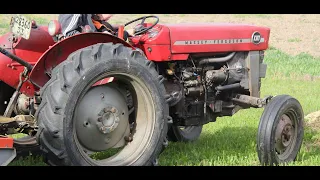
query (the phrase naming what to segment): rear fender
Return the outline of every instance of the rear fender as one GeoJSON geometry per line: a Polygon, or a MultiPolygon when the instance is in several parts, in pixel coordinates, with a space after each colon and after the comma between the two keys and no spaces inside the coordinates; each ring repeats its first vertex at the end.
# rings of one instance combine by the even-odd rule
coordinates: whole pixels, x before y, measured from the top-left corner
{"type": "Polygon", "coordinates": [[[103,33],[95,32],[89,33],[78,34],[67,38],[57,43],[50,48],[41,56],[36,64],[30,74],[30,80],[33,84],[39,88],[43,86],[49,81],[50,77],[50,73],[52,69],[62,62],[66,60],[69,55],[77,50],[81,49],[94,44],[101,43],[106,43],[110,42],[117,43],[121,43],[126,46],[134,49],[135,48],[125,41],[115,36],[103,33]]]}

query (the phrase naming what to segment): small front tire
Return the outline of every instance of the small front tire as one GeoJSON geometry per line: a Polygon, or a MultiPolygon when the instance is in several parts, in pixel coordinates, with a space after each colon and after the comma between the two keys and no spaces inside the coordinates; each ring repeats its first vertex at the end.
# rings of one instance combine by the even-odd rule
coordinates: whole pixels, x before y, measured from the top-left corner
{"type": "Polygon", "coordinates": [[[304,133],[303,122],[304,124],[304,114],[301,105],[298,100],[288,95],[280,95],[275,97],[269,102],[265,108],[260,120],[258,131],[257,140],[257,148],[258,156],[259,160],[262,165],[276,165],[289,163],[295,161],[298,154],[300,150],[302,144],[304,133]]]}

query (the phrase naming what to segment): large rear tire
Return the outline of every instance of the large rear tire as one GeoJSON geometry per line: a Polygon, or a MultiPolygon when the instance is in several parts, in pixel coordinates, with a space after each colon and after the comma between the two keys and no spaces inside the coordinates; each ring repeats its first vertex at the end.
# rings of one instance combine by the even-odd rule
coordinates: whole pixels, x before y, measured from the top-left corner
{"type": "Polygon", "coordinates": [[[302,144],[304,132],[303,126],[304,120],[304,115],[303,110],[298,100],[288,95],[280,95],[275,97],[269,102],[265,108],[260,120],[258,131],[257,140],[257,147],[258,157],[262,165],[276,165],[283,164],[295,161],[302,144]]]}
{"type": "Polygon", "coordinates": [[[41,90],[42,102],[36,114],[39,130],[37,135],[39,143],[46,155],[47,163],[51,165],[101,166],[108,165],[112,166],[137,165],[156,165],[158,157],[166,144],[167,124],[169,116],[169,109],[164,97],[165,93],[165,89],[162,83],[163,77],[158,75],[153,63],[149,61],[138,51],[120,44],[105,43],[93,45],[79,50],[71,54],[68,59],[59,65],[54,69],[52,78],[41,90]],[[93,154],[103,149],[106,149],[107,144],[113,141],[114,137],[110,133],[117,131],[117,125],[113,129],[105,130],[106,125],[102,127],[105,121],[112,122],[118,122],[119,128],[121,123],[126,124],[129,120],[123,118],[128,116],[128,109],[122,106],[125,97],[125,93],[121,96],[120,89],[107,84],[93,87],[91,86],[99,79],[99,78],[114,77],[114,79],[131,87],[135,106],[135,130],[129,133],[134,133],[130,142],[117,154],[104,160],[97,161],[88,155],[93,154]],[[105,103],[114,106],[116,110],[106,110],[110,106],[100,109],[105,103]],[[116,117],[120,118],[120,122],[105,114],[114,112],[112,117],[116,117]],[[100,102],[94,100],[101,98],[100,102]],[[96,110],[99,114],[95,115],[96,110]]]}

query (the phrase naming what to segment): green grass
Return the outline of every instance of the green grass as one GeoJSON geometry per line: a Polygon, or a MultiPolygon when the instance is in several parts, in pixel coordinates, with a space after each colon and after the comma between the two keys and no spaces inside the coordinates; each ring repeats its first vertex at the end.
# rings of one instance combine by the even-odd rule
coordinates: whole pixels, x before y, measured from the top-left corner
{"type": "MultiPolygon", "coordinates": [[[[264,109],[248,109],[246,110],[241,110],[232,117],[224,117],[218,118],[216,122],[205,125],[199,140],[193,143],[170,143],[167,149],[161,155],[159,159],[159,164],[165,166],[215,166],[219,165],[224,166],[228,165],[235,166],[255,166],[259,164],[255,147],[259,119],[264,109]]],[[[304,79],[304,75],[315,76],[320,76],[320,60],[312,57],[306,54],[302,54],[297,56],[290,56],[274,48],[270,48],[266,53],[265,60],[268,66],[267,77],[262,80],[262,96],[273,95],[288,94],[298,99],[302,105],[305,115],[320,109],[320,79],[304,79]]],[[[302,147],[296,162],[289,164],[299,166],[313,166],[320,165],[320,147],[316,145],[316,141],[320,139],[320,132],[315,132],[308,128],[306,128],[302,147]]],[[[9,165],[21,166],[34,165],[46,165],[41,162],[41,158],[37,157],[35,158],[30,158],[13,162],[9,165]]]]}
{"type": "Polygon", "coordinates": [[[47,166],[46,162],[45,164],[42,157],[36,156],[37,157],[31,156],[29,156],[25,158],[20,158],[15,160],[8,165],[9,166],[47,166]]]}
{"type": "MultiPolygon", "coordinates": [[[[205,125],[199,140],[193,143],[170,143],[167,149],[161,155],[159,159],[160,165],[167,166],[183,166],[187,165],[196,166],[212,166],[220,165],[225,166],[229,165],[236,166],[254,166],[259,165],[259,163],[255,147],[259,119],[264,109],[248,109],[246,110],[241,110],[232,117],[224,117],[218,118],[216,122],[205,125]]],[[[291,56],[280,51],[271,46],[265,54],[265,61],[268,66],[266,78],[262,80],[262,96],[271,95],[288,94],[298,99],[302,105],[305,115],[315,111],[320,110],[320,59],[316,58],[304,53],[297,56],[291,56]]],[[[303,165],[312,166],[320,165],[320,146],[315,145],[320,138],[320,131],[316,132],[306,127],[303,144],[296,162],[289,164],[301,166],[303,165]]],[[[24,159],[19,159],[11,163],[10,166],[40,166],[45,165],[42,161],[42,157],[31,157],[24,159]]],[[[5,25],[10,19],[4,15],[0,15],[0,33],[9,26],[5,25]]],[[[41,20],[41,15],[30,15],[30,17],[39,19],[38,23],[47,23],[53,16],[49,18],[45,15],[41,20]]],[[[255,17],[266,17],[269,15],[248,15],[255,17]]],[[[244,14],[237,17],[245,16],[244,14]]]]}
{"type": "MultiPolygon", "coordinates": [[[[229,165],[234,166],[252,166],[259,165],[259,163],[255,149],[256,143],[256,138],[259,120],[259,119],[264,109],[248,109],[240,111],[232,117],[226,117],[218,118],[216,122],[205,125],[204,130],[199,140],[193,143],[188,144],[180,143],[171,143],[161,156],[160,160],[160,164],[169,166],[173,165],[182,166],[188,165],[195,166],[229,165]]],[[[299,100],[304,110],[305,114],[319,110],[320,100],[319,91],[320,85],[320,81],[308,81],[289,79],[278,79],[274,77],[270,77],[262,81],[262,96],[269,95],[290,94],[299,100]]],[[[320,147],[317,147],[314,143],[315,140],[319,139],[319,133],[317,134],[309,129],[306,129],[305,138],[299,155],[296,162],[289,165],[320,165],[320,147]]]]}
{"type": "Polygon", "coordinates": [[[318,77],[320,77],[320,58],[315,58],[308,54],[304,53],[302,53],[296,56],[291,56],[274,48],[275,47],[270,47],[270,48],[265,54],[265,61],[268,65],[268,77],[266,78],[270,78],[270,76],[277,76],[281,75],[286,77],[299,78],[303,78],[303,77],[308,75],[318,77]]]}

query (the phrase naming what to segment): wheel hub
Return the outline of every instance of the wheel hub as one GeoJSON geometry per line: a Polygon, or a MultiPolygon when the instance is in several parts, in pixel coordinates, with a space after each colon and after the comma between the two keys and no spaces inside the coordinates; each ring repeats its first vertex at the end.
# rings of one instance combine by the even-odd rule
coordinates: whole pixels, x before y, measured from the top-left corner
{"type": "Polygon", "coordinates": [[[279,154],[282,154],[292,142],[294,138],[293,139],[294,129],[291,119],[286,115],[283,115],[280,120],[277,127],[275,136],[276,150],[279,154]]]}
{"type": "Polygon", "coordinates": [[[284,147],[287,147],[290,143],[292,139],[291,137],[292,133],[291,128],[292,130],[292,125],[290,124],[286,124],[286,125],[283,129],[283,130],[281,134],[282,143],[284,147]]]}
{"type": "Polygon", "coordinates": [[[102,109],[98,115],[99,115],[98,119],[97,120],[97,126],[101,133],[105,134],[110,133],[116,129],[119,124],[120,119],[119,116],[120,115],[118,110],[114,107],[107,107],[103,109],[102,109]]]}
{"type": "Polygon", "coordinates": [[[130,135],[130,129],[128,117],[129,117],[128,109],[124,93],[110,85],[102,85],[93,87],[87,92],[78,104],[74,117],[76,125],[76,130],[79,142],[86,150],[95,152],[98,151],[102,151],[106,150],[110,148],[116,148],[124,146],[126,142],[124,137],[130,135]]]}

